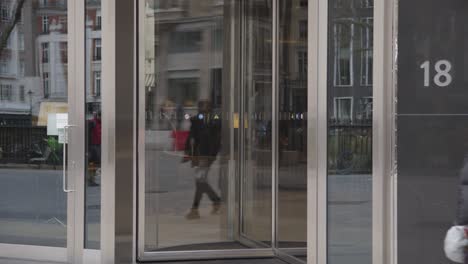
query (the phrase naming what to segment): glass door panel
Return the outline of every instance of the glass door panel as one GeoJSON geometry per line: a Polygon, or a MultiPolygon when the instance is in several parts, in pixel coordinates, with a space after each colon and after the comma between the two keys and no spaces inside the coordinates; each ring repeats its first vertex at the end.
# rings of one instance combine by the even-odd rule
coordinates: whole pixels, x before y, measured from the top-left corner
{"type": "Polygon", "coordinates": [[[307,244],[307,116],[308,101],[307,99],[308,61],[308,1],[290,0],[282,0],[278,1],[279,9],[278,69],[278,104],[277,113],[279,121],[278,128],[278,153],[277,171],[278,175],[277,186],[277,247],[284,253],[306,260],[307,244]]]}
{"type": "Polygon", "coordinates": [[[327,122],[328,161],[327,168],[327,255],[328,263],[334,264],[345,263],[372,263],[372,164],[372,145],[373,78],[373,1],[331,0],[328,6],[328,24],[327,111],[328,115],[327,122]]]}
{"type": "Polygon", "coordinates": [[[4,42],[0,43],[0,205],[0,258],[15,258],[63,262],[74,258],[75,225],[75,215],[76,188],[73,162],[69,157],[75,150],[71,139],[79,137],[79,128],[71,125],[76,109],[68,100],[74,94],[69,94],[68,79],[68,22],[69,12],[68,0],[46,1],[27,0],[25,1],[2,1],[0,5],[3,22],[0,26],[1,36],[7,35],[4,42]]]}
{"type": "Polygon", "coordinates": [[[272,101],[272,16],[271,1],[229,1],[195,0],[179,2],[148,0],[141,4],[140,31],[144,61],[140,62],[140,99],[146,103],[140,109],[140,126],[145,131],[139,145],[146,147],[139,151],[145,155],[139,171],[144,171],[140,192],[140,201],[143,206],[142,231],[139,235],[144,245],[143,255],[160,252],[246,249],[255,248],[269,248],[271,256],[272,222],[272,140],[271,135],[272,101]]]}
{"type": "Polygon", "coordinates": [[[235,160],[233,145],[234,125],[233,100],[230,68],[232,56],[229,50],[224,47],[234,41],[228,31],[234,5],[218,1],[205,0],[171,1],[146,0],[143,6],[143,26],[145,34],[141,34],[144,45],[144,70],[140,92],[144,93],[145,107],[142,112],[145,132],[144,167],[144,203],[144,247],[146,252],[165,251],[231,249],[245,248],[234,239],[232,213],[236,203],[232,183],[235,160]]]}
{"type": "Polygon", "coordinates": [[[241,171],[239,176],[241,180],[241,213],[241,237],[250,242],[251,246],[260,247],[271,247],[272,239],[272,154],[272,97],[273,93],[272,78],[272,25],[272,1],[243,1],[242,13],[242,81],[243,93],[241,98],[242,114],[241,154],[241,171]]]}
{"type": "Polygon", "coordinates": [[[86,176],[84,185],[85,195],[85,248],[90,249],[100,249],[100,229],[101,189],[100,185],[101,181],[101,102],[102,95],[101,91],[101,57],[102,51],[101,38],[101,24],[102,20],[101,11],[101,0],[86,0],[85,7],[85,78],[86,82],[85,97],[85,138],[86,151],[84,172],[86,176]]]}

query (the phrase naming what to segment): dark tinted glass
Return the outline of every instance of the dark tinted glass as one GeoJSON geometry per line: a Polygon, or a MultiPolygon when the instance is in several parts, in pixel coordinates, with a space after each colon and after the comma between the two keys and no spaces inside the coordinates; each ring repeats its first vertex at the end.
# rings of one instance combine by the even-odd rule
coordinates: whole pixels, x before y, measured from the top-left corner
{"type": "Polygon", "coordinates": [[[346,263],[372,263],[372,143],[373,77],[372,73],[373,61],[373,6],[372,1],[333,0],[329,2],[328,31],[328,87],[327,94],[328,116],[328,239],[328,262],[333,264],[346,263]]]}

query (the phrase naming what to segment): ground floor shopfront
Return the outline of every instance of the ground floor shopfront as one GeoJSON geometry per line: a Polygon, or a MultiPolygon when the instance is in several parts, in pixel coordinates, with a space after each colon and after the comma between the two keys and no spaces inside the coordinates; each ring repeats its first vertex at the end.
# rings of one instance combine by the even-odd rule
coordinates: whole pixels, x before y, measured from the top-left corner
{"type": "Polygon", "coordinates": [[[312,264],[369,263],[450,263],[442,251],[445,232],[457,220],[459,179],[465,172],[468,82],[463,71],[468,70],[466,15],[468,4],[462,0],[431,1],[357,0],[150,0],[133,1],[83,0],[18,1],[12,0],[0,3],[2,36],[9,34],[0,51],[0,263],[35,261],[64,263],[124,263],[238,259],[258,259],[312,264]]]}

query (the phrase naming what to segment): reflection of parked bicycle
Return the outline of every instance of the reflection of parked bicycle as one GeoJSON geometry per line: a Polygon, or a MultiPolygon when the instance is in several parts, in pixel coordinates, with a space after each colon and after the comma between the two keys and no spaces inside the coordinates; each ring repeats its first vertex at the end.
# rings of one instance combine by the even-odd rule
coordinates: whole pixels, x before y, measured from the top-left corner
{"type": "Polygon", "coordinates": [[[360,131],[334,131],[335,133],[331,134],[329,140],[329,169],[334,171],[338,174],[367,173],[372,169],[372,136],[360,131]]]}
{"type": "Polygon", "coordinates": [[[57,165],[61,163],[61,156],[59,152],[62,150],[61,144],[57,140],[55,137],[51,137],[44,139],[46,144],[43,150],[41,149],[39,145],[35,143],[32,148],[30,154],[29,164],[37,164],[40,169],[41,165],[51,163],[55,169],[57,165]]]}
{"type": "Polygon", "coordinates": [[[37,164],[40,169],[42,164],[46,164],[49,159],[51,152],[50,148],[48,147],[47,146],[44,152],[37,153],[35,150],[35,155],[39,154],[40,156],[33,158],[32,157],[29,161],[30,164],[37,164]]]}

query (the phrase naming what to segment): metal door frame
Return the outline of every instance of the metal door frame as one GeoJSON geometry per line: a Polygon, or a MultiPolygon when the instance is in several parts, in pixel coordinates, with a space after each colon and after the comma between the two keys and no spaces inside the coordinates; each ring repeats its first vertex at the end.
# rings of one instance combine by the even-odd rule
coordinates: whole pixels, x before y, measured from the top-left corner
{"type": "MultiPolygon", "coordinates": [[[[397,54],[397,8],[398,0],[374,0],[374,9],[373,94],[372,154],[372,263],[397,264],[396,239],[396,176],[395,172],[393,146],[395,141],[393,112],[395,107],[394,99],[396,80],[396,70],[394,60],[397,54]]],[[[309,14],[316,16],[317,25],[312,25],[309,19],[309,77],[312,81],[309,85],[309,93],[314,93],[316,98],[309,98],[309,113],[318,113],[310,124],[316,125],[316,129],[308,130],[309,135],[313,135],[316,130],[315,144],[309,141],[309,159],[313,153],[318,160],[308,160],[309,197],[308,202],[308,242],[313,245],[308,245],[308,264],[327,264],[327,258],[327,132],[327,84],[328,14],[329,0],[312,0],[315,11],[309,1],[309,14]],[[310,36],[317,37],[317,40],[311,40],[310,36]]]]}
{"type": "MultiPolygon", "coordinates": [[[[374,0],[374,57],[373,70],[374,74],[373,139],[373,202],[372,209],[373,263],[396,263],[396,246],[395,231],[396,227],[395,212],[396,201],[393,162],[393,111],[394,79],[395,75],[394,60],[397,45],[396,34],[397,16],[396,12],[397,0],[374,0]]],[[[307,131],[308,135],[307,194],[307,251],[309,264],[327,264],[327,75],[328,23],[328,0],[309,0],[308,9],[308,100],[307,131]]],[[[197,259],[271,256],[272,248],[276,256],[287,258],[289,257],[275,247],[258,250],[235,250],[166,252],[149,253],[143,251],[144,234],[144,194],[138,193],[139,210],[135,209],[135,219],[138,223],[135,235],[136,253],[140,260],[162,260],[197,259]]],[[[139,114],[138,137],[136,145],[144,146],[144,117],[139,114]]],[[[144,172],[144,160],[140,158],[136,161],[139,173],[144,172]]],[[[135,173],[139,189],[144,188],[144,178],[135,173]]],[[[141,52],[136,55],[140,69],[145,65],[141,64],[143,56],[141,52]]],[[[273,16],[273,29],[276,37],[277,31],[277,16],[273,16]]],[[[277,58],[273,53],[273,72],[276,72],[277,58]]],[[[276,243],[276,228],[273,224],[273,243],[276,243]]],[[[277,198],[276,188],[273,188],[273,205],[277,198]]],[[[276,221],[276,209],[272,210],[272,221],[276,221]]],[[[137,73],[140,84],[145,81],[141,74],[137,73]]],[[[140,10],[145,7],[143,1],[138,1],[140,10]]],[[[275,14],[277,11],[277,0],[273,0],[275,14]]],[[[273,170],[273,182],[276,182],[277,172],[273,170]]],[[[144,95],[139,94],[139,102],[144,102],[144,95]]],[[[139,104],[138,112],[144,110],[144,106],[139,104]]],[[[143,43],[138,42],[140,50],[144,49],[143,43]]],[[[273,149],[277,148],[277,142],[273,141],[273,149]]],[[[138,24],[142,24],[142,19],[138,16],[138,24]]],[[[273,79],[274,90],[277,91],[276,83],[273,79]]],[[[145,155],[140,148],[138,154],[145,155]]],[[[273,39],[273,47],[278,46],[273,39]]],[[[276,161],[275,154],[273,158],[274,165],[276,161]]],[[[143,32],[140,27],[136,32],[143,32]]],[[[138,40],[138,33],[134,36],[138,40]]]]}
{"type": "Polygon", "coordinates": [[[67,31],[68,43],[68,123],[67,166],[66,171],[63,176],[66,183],[63,187],[67,194],[67,247],[55,247],[14,244],[0,244],[0,257],[5,258],[40,261],[66,262],[69,263],[83,263],[83,257],[85,256],[86,263],[90,263],[97,262],[97,256],[96,251],[90,250],[84,250],[84,181],[85,166],[84,162],[85,152],[85,119],[84,112],[85,108],[84,101],[84,65],[84,46],[85,19],[84,12],[85,0],[73,1],[67,0],[67,15],[68,27],[67,31]]]}
{"type": "MultiPolygon", "coordinates": [[[[160,261],[200,259],[233,258],[240,258],[273,257],[274,253],[273,248],[236,249],[228,250],[210,250],[188,251],[174,251],[144,252],[145,234],[145,193],[142,191],[137,191],[138,207],[138,212],[137,221],[138,225],[137,240],[137,257],[139,261],[160,261]]],[[[145,146],[145,118],[144,114],[145,106],[143,102],[145,102],[145,94],[140,92],[141,87],[137,85],[137,95],[139,103],[137,107],[140,114],[138,116],[137,137],[137,146],[145,146]]],[[[138,160],[136,161],[139,173],[136,177],[138,178],[138,190],[145,190],[145,152],[144,147],[138,149],[138,160]]],[[[137,74],[138,84],[144,84],[145,79],[144,72],[144,53],[145,43],[139,39],[140,37],[137,33],[135,37],[138,41],[138,47],[139,51],[136,57],[138,58],[137,63],[140,70],[137,74]]],[[[138,26],[138,32],[145,32],[144,27],[144,16],[140,15],[136,17],[136,23],[138,26]]],[[[136,10],[144,10],[145,5],[145,1],[136,1],[136,10]]],[[[235,173],[236,169],[232,169],[228,173],[235,173]]],[[[230,197],[231,202],[234,197],[230,197]]],[[[242,239],[239,232],[240,239],[242,239]]],[[[248,243],[247,239],[245,242],[248,243]]]]}
{"type": "MultiPolygon", "coordinates": [[[[321,156],[322,164],[326,164],[326,155],[319,156],[319,148],[326,150],[326,144],[319,145],[319,137],[325,135],[317,133],[320,113],[318,112],[319,106],[318,81],[325,81],[326,89],[326,79],[319,78],[319,74],[326,74],[324,67],[319,67],[319,50],[319,39],[324,41],[326,49],[326,29],[319,28],[319,17],[326,20],[326,16],[319,16],[320,12],[327,8],[323,3],[319,6],[320,0],[310,0],[308,7],[308,85],[308,135],[315,135],[308,137],[307,193],[308,215],[308,228],[307,232],[308,242],[307,250],[308,256],[317,256],[318,248],[317,244],[318,238],[318,228],[319,220],[317,211],[319,207],[318,190],[319,192],[318,166],[321,156]],[[319,37],[325,33],[325,38],[319,37]]],[[[136,218],[138,222],[137,245],[137,253],[139,260],[144,261],[199,259],[255,257],[268,257],[277,256],[291,262],[297,262],[297,259],[289,257],[288,251],[280,250],[274,246],[262,249],[232,250],[181,251],[173,252],[145,252],[143,248],[144,242],[144,192],[138,192],[138,214],[136,218]]],[[[277,48],[278,36],[278,0],[273,0],[273,33],[273,54],[272,58],[273,76],[273,123],[277,128],[278,118],[276,113],[278,96],[277,78],[278,64],[277,48]]],[[[277,211],[276,206],[277,202],[277,155],[273,154],[272,159],[273,164],[272,177],[272,241],[275,246],[277,239],[276,235],[277,211]]],[[[138,176],[138,190],[144,190],[145,185],[143,172],[145,167],[144,157],[144,149],[139,149],[137,154],[141,157],[137,160],[139,174],[138,176]]],[[[144,115],[139,114],[137,146],[144,146],[144,115]]],[[[140,69],[144,69],[144,41],[138,41],[140,51],[137,56],[140,69]]],[[[144,21],[142,16],[138,16],[137,20],[139,25],[138,32],[145,32],[142,26],[144,21]]],[[[277,149],[277,132],[273,129],[273,140],[272,144],[273,150],[277,149]]],[[[138,93],[138,102],[144,102],[145,98],[144,94],[138,93]]],[[[138,1],[138,10],[144,10],[144,1],[138,1]]],[[[138,109],[139,113],[144,113],[144,104],[139,103],[138,109]]],[[[138,73],[139,83],[144,83],[144,74],[138,73]]],[[[313,258],[309,257],[308,263],[318,263],[313,258]]],[[[320,120],[326,122],[326,102],[324,119],[320,120]]],[[[324,201],[326,206],[326,198],[324,201]]]]}

